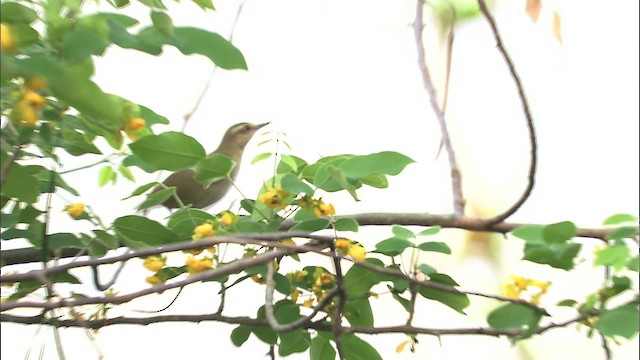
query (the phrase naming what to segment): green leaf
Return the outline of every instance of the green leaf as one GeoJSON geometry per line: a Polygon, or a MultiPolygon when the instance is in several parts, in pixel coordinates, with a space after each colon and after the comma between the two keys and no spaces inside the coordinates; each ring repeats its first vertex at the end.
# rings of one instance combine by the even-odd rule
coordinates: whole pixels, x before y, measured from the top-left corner
{"type": "MultiPolygon", "coordinates": [[[[371,270],[357,266],[352,266],[347,272],[344,277],[344,286],[349,298],[354,298],[361,297],[369,293],[370,289],[382,279],[379,274],[371,270]]],[[[384,268],[384,264],[379,260],[370,258],[365,260],[367,263],[384,268]]]]}
{"type": "Polygon", "coordinates": [[[409,164],[415,161],[406,156],[396,152],[386,151],[367,155],[355,156],[343,162],[338,167],[343,170],[347,177],[355,178],[359,178],[367,176],[371,174],[378,174],[397,175],[409,164]]]}
{"type": "Polygon", "coordinates": [[[370,186],[376,188],[388,188],[389,184],[387,178],[384,174],[369,174],[371,175],[364,176],[359,178],[359,179],[362,183],[362,184],[370,186]]]}
{"type": "Polygon", "coordinates": [[[598,252],[594,260],[594,265],[612,266],[617,272],[623,269],[629,260],[631,256],[630,249],[623,243],[620,244],[612,245],[598,252]]]}
{"type": "Polygon", "coordinates": [[[382,241],[376,244],[376,251],[385,255],[390,256],[396,256],[400,254],[407,248],[412,248],[416,246],[410,241],[403,238],[393,237],[382,241]]]}
{"type": "Polygon", "coordinates": [[[141,195],[150,189],[156,186],[158,183],[154,181],[155,182],[148,183],[140,186],[133,191],[130,195],[125,198],[121,199],[126,200],[135,196],[141,195]]]}
{"type": "Polygon", "coordinates": [[[523,328],[532,323],[539,314],[534,309],[520,304],[508,303],[492,311],[488,316],[487,321],[490,326],[496,329],[502,329],[523,328]]]}
{"type": "Polygon", "coordinates": [[[429,265],[425,264],[421,264],[416,268],[423,274],[429,276],[432,274],[437,273],[437,270],[429,265]]]}
{"type": "Polygon", "coordinates": [[[124,158],[121,165],[129,167],[134,166],[135,166],[144,171],[148,173],[152,173],[157,171],[160,170],[160,169],[145,162],[138,156],[133,154],[124,158]]]}
{"type": "Polygon", "coordinates": [[[525,251],[523,259],[526,260],[541,264],[546,264],[558,269],[571,270],[574,266],[574,260],[581,248],[581,244],[575,243],[551,244],[531,244],[527,243],[525,247],[525,251]]]}
{"type": "Polygon", "coordinates": [[[90,58],[91,55],[101,56],[109,44],[101,38],[95,34],[81,29],[77,29],[69,32],[65,40],[62,53],[65,60],[72,62],[79,62],[90,58]]]}
{"type": "Polygon", "coordinates": [[[67,184],[58,173],[54,173],[50,170],[44,169],[36,174],[36,178],[40,181],[40,191],[43,193],[48,193],[52,191],[52,189],[55,191],[51,185],[51,180],[53,176],[53,180],[54,186],[65,190],[71,194],[75,196],[79,196],[78,192],[67,184]]]}
{"type": "Polygon", "coordinates": [[[177,211],[170,216],[167,226],[170,230],[177,234],[182,241],[191,240],[195,228],[209,220],[213,220],[215,217],[211,214],[203,210],[190,208],[184,208],[177,211]]]}
{"type": "Polygon", "coordinates": [[[15,198],[22,202],[31,203],[35,203],[40,193],[38,187],[38,180],[28,171],[28,167],[22,166],[14,162],[8,170],[8,174],[2,173],[5,177],[5,182],[0,189],[0,194],[11,198],[15,198]]]}
{"type": "Polygon", "coordinates": [[[579,303],[575,300],[571,299],[566,299],[557,303],[557,306],[572,307],[576,306],[579,303]]]}
{"type": "Polygon", "coordinates": [[[399,295],[397,291],[393,291],[393,288],[389,285],[388,288],[391,292],[392,296],[407,312],[411,312],[411,308],[412,308],[410,300],[406,299],[399,295]]]}
{"type": "Polygon", "coordinates": [[[70,154],[74,156],[77,156],[85,154],[103,154],[94,144],[87,140],[86,136],[75,131],[64,131],[62,134],[62,139],[60,139],[59,146],[61,147],[70,154]]]}
{"type": "Polygon", "coordinates": [[[276,174],[289,173],[294,173],[298,174],[302,170],[308,165],[304,160],[298,157],[291,155],[281,155],[281,158],[276,170],[276,174]]]}
{"type": "Polygon", "coordinates": [[[71,248],[82,249],[84,248],[84,244],[76,235],[69,233],[58,233],[54,234],[47,235],[48,249],[56,249],[71,248]]]}
{"type": "Polygon", "coordinates": [[[147,247],[152,247],[165,245],[177,242],[181,240],[177,234],[157,222],[141,216],[130,215],[116,219],[113,224],[116,233],[122,242],[128,247],[135,250],[147,247]]]}
{"type": "Polygon", "coordinates": [[[291,354],[296,353],[305,352],[309,347],[311,342],[311,338],[308,331],[298,329],[279,334],[280,342],[278,348],[278,354],[283,357],[285,357],[291,354]]]}
{"type": "Polygon", "coordinates": [[[640,257],[637,255],[628,260],[627,265],[626,265],[629,270],[638,272],[640,268],[640,257]]]}
{"type": "MultiPolygon", "coordinates": [[[[421,285],[418,289],[418,293],[425,298],[437,301],[464,315],[465,314],[463,310],[470,305],[470,301],[467,295],[459,292],[452,287],[452,292],[440,290],[421,285]]],[[[450,285],[454,286],[457,285],[455,281],[445,274],[430,274],[430,280],[445,285],[450,285]]]]}
{"type": "Polygon", "coordinates": [[[30,24],[38,18],[37,13],[33,10],[23,5],[16,2],[3,2],[0,6],[0,18],[3,23],[17,24],[18,23],[30,24]]]}
{"type": "Polygon", "coordinates": [[[303,193],[310,196],[314,193],[313,189],[306,184],[295,175],[287,173],[282,176],[281,181],[281,185],[284,190],[290,193],[294,196],[298,194],[303,193]]]}
{"type": "Polygon", "coordinates": [[[252,328],[248,326],[242,325],[240,325],[234,329],[231,334],[230,337],[233,344],[238,347],[242,346],[248,339],[252,331],[252,328]]]}
{"type": "Polygon", "coordinates": [[[374,325],[374,318],[370,303],[368,297],[359,297],[355,298],[348,299],[345,305],[344,312],[345,316],[349,322],[352,326],[356,326],[371,327],[374,325]]]}
{"type": "Polygon", "coordinates": [[[603,223],[603,225],[618,225],[628,223],[638,224],[638,219],[636,216],[628,214],[620,213],[621,214],[616,214],[608,217],[603,223]]]}
{"type": "Polygon", "coordinates": [[[210,9],[215,10],[215,8],[212,2],[212,0],[192,0],[203,10],[210,9]]]}
{"type": "Polygon", "coordinates": [[[382,358],[375,348],[368,343],[356,336],[357,335],[349,334],[342,338],[345,357],[345,360],[382,360],[382,358]]]}
{"type": "Polygon", "coordinates": [[[270,152],[267,152],[256,155],[251,161],[251,164],[254,164],[267,159],[271,157],[273,154],[270,152]]]}
{"type": "Polygon", "coordinates": [[[408,229],[404,227],[396,225],[395,225],[393,226],[392,227],[392,231],[396,238],[406,239],[410,239],[415,237],[414,233],[408,229]]]}
{"type": "Polygon", "coordinates": [[[195,53],[205,56],[222,69],[247,69],[247,65],[244,57],[240,51],[230,42],[218,34],[209,32],[201,29],[188,27],[176,27],[174,30],[177,40],[175,45],[182,53],[187,55],[195,53]]]}
{"type": "Polygon", "coordinates": [[[171,17],[165,12],[156,11],[152,11],[150,16],[154,27],[156,29],[163,34],[167,36],[174,36],[174,26],[171,17]]]}
{"type": "Polygon", "coordinates": [[[194,165],[206,156],[204,148],[194,138],[178,132],[166,132],[159,135],[151,135],[144,137],[129,145],[134,154],[138,156],[145,162],[159,169],[174,171],[180,170],[194,165]]]}
{"type": "Polygon", "coordinates": [[[311,341],[310,352],[310,360],[335,360],[336,352],[327,338],[319,334],[311,341]]]}
{"type": "Polygon", "coordinates": [[[237,164],[227,156],[223,154],[214,154],[201,160],[195,165],[195,179],[203,183],[207,187],[213,183],[227,178],[237,164]]]}
{"type": "Polygon", "coordinates": [[[636,236],[638,233],[638,227],[636,226],[624,226],[612,230],[612,231],[607,234],[605,238],[609,240],[616,239],[632,238],[636,236]]]}
{"type": "Polygon", "coordinates": [[[357,232],[359,228],[359,224],[358,223],[355,219],[351,218],[340,218],[335,221],[334,226],[337,231],[348,231],[357,232]]]}
{"type": "Polygon", "coordinates": [[[98,183],[99,187],[104,187],[107,183],[111,182],[115,185],[117,178],[117,174],[113,169],[111,166],[107,165],[100,170],[98,179],[98,183]]]}
{"type": "Polygon", "coordinates": [[[329,224],[329,220],[322,218],[315,219],[303,221],[294,225],[289,231],[292,232],[299,231],[312,233],[313,232],[321,230],[326,229],[329,224]]]}
{"type": "Polygon", "coordinates": [[[138,206],[137,210],[139,211],[151,208],[162,204],[176,193],[176,187],[168,187],[170,188],[165,188],[151,194],[138,206]]]}
{"type": "Polygon", "coordinates": [[[542,232],[543,237],[546,243],[562,243],[573,238],[577,233],[577,227],[572,222],[567,221],[563,222],[552,224],[545,226],[542,232]]]}
{"type": "Polygon", "coordinates": [[[441,229],[441,227],[436,225],[437,226],[430,227],[418,233],[416,236],[429,236],[434,235],[439,233],[441,229]]]}
{"type": "Polygon", "coordinates": [[[438,252],[446,254],[450,254],[452,253],[450,248],[446,243],[442,242],[426,242],[419,245],[418,246],[419,249],[423,251],[427,251],[438,252]]]}
{"type": "Polygon", "coordinates": [[[166,7],[163,3],[162,0],[139,0],[141,3],[151,8],[160,9],[166,9],[166,7]]]}
{"type": "Polygon", "coordinates": [[[128,180],[134,182],[135,182],[135,178],[133,175],[133,174],[129,168],[120,164],[118,167],[118,172],[122,175],[128,180]]]}
{"type": "Polygon", "coordinates": [[[609,337],[620,336],[631,340],[639,331],[639,324],[638,319],[639,315],[638,304],[628,304],[609,310],[603,311],[600,316],[595,325],[595,328],[602,334],[609,337]]]}
{"type": "Polygon", "coordinates": [[[545,241],[543,236],[543,232],[544,226],[538,225],[526,225],[518,227],[511,232],[512,235],[524,240],[528,243],[544,243],[545,241]]]}

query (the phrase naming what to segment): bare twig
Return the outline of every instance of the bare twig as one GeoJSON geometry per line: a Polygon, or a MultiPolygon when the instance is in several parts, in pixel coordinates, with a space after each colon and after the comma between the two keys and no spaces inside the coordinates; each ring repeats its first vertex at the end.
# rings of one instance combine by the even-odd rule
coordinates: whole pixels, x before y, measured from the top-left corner
{"type": "MultiPolygon", "coordinates": [[[[192,116],[197,110],[200,106],[212,82],[212,80],[218,68],[218,66],[214,64],[213,68],[210,74],[206,84],[199,96],[199,97],[191,111],[184,115],[184,122],[182,128],[182,132],[184,132],[189,121],[192,116]]],[[[236,27],[245,2],[244,0],[243,0],[237,8],[236,13],[230,32],[228,39],[229,42],[232,42],[236,27]]]]}
{"type": "Polygon", "coordinates": [[[497,48],[503,57],[516,86],[525,117],[528,130],[531,150],[530,165],[528,175],[528,183],[521,197],[508,209],[502,213],[486,220],[488,224],[494,225],[503,221],[516,212],[529,197],[534,187],[537,164],[537,144],[536,133],[531,112],[522,82],[516,70],[513,62],[503,43],[495,20],[488,8],[484,0],[477,0],[480,10],[490,25],[491,31],[495,39],[497,48]]]}
{"type": "Polygon", "coordinates": [[[460,216],[464,215],[465,201],[463,194],[461,176],[455,157],[455,153],[452,146],[443,110],[439,107],[436,91],[426,63],[423,35],[424,25],[423,20],[424,0],[417,0],[416,5],[416,12],[413,26],[417,49],[418,65],[422,75],[423,85],[429,95],[431,107],[437,119],[440,126],[442,138],[442,142],[447,152],[451,171],[452,190],[454,199],[453,207],[455,216],[460,216]]]}

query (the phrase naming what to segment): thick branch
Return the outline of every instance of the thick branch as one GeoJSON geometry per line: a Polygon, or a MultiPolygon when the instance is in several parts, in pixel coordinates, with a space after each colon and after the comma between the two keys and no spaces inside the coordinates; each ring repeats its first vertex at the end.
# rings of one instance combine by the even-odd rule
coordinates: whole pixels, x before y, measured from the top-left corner
{"type": "MultiPolygon", "coordinates": [[[[516,223],[504,223],[488,224],[485,219],[469,217],[458,217],[451,215],[416,213],[363,213],[359,214],[338,216],[335,218],[354,218],[361,226],[378,225],[393,225],[440,226],[444,228],[453,228],[474,231],[495,232],[504,234],[526,224],[516,223]]],[[[0,259],[6,265],[22,264],[41,261],[40,250],[33,248],[17,249],[0,251],[0,259]]],[[[604,240],[606,236],[612,229],[579,228],[576,236],[604,240]]],[[[69,258],[77,255],[77,249],[62,249],[60,253],[56,255],[60,258],[69,258]]],[[[286,230],[292,227],[294,223],[286,220],[281,226],[281,230],[286,230]]],[[[165,250],[170,247],[166,247],[162,250],[152,253],[146,253],[144,256],[175,250],[165,250]]],[[[249,238],[252,234],[239,234],[234,238],[249,238]]],[[[301,233],[288,233],[287,237],[301,236],[301,233]]],[[[268,240],[263,234],[252,238],[268,240]]],[[[270,234],[271,239],[275,239],[275,234],[270,234]]],[[[286,238],[280,234],[278,239],[286,238]]],[[[219,237],[223,241],[227,237],[219,237]]],[[[311,239],[319,239],[312,236],[311,239]]]]}

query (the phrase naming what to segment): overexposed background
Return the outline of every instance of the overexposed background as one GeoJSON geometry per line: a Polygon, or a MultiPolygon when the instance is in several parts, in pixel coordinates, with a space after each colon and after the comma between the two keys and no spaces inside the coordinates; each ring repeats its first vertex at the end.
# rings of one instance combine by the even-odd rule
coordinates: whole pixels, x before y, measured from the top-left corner
{"type": "MultiPolygon", "coordinates": [[[[320,156],[347,153],[363,154],[386,150],[400,151],[417,161],[397,177],[390,178],[389,190],[365,189],[358,192],[362,201],[355,204],[347,194],[327,194],[324,199],[334,204],[339,214],[380,211],[446,213],[452,210],[446,156],[436,157],[440,134],[419,77],[412,26],[415,4],[387,0],[363,1],[266,1],[246,0],[233,40],[248,60],[249,71],[217,71],[205,99],[185,130],[212,151],[228,126],[241,121],[272,122],[268,130],[286,132],[294,154],[313,162],[320,156]]],[[[624,212],[638,215],[638,2],[633,0],[603,1],[545,1],[539,21],[534,24],[526,14],[523,1],[499,1],[494,10],[503,38],[521,76],[532,108],[540,145],[537,184],[530,199],[510,220],[517,222],[543,223],[570,220],[583,227],[598,226],[608,215],[624,212]],[[562,18],[562,44],[554,37],[551,22],[553,10],[562,18]]],[[[466,197],[474,214],[494,214],[509,206],[523,191],[529,159],[525,124],[515,88],[484,19],[476,19],[457,26],[447,116],[463,176],[466,197]]],[[[171,126],[154,128],[155,132],[180,129],[182,116],[192,109],[212,70],[210,61],[198,56],[185,56],[168,47],[160,58],[113,47],[97,61],[95,81],[105,90],[148,107],[172,120],[171,126]]],[[[446,231],[438,236],[455,250],[452,257],[436,254],[423,260],[455,278],[463,288],[496,293],[511,273],[555,282],[541,304],[547,307],[568,296],[580,300],[600,287],[601,275],[592,271],[590,256],[598,243],[585,239],[583,255],[587,260],[572,274],[539,265],[518,262],[523,242],[516,240],[472,239],[466,232],[446,231]]],[[[233,325],[171,323],[146,326],[112,326],[100,330],[95,341],[107,359],[139,358],[170,359],[198,356],[217,358],[262,358],[269,348],[252,336],[242,348],[235,348],[228,339],[233,325]]],[[[587,340],[582,327],[552,331],[513,348],[506,339],[470,336],[441,338],[420,336],[416,354],[395,352],[396,346],[407,338],[399,334],[367,337],[384,358],[479,359],[603,359],[599,339],[587,340]]],[[[156,178],[137,170],[137,184],[120,179],[117,185],[96,190],[98,167],[66,179],[106,223],[131,212],[141,199],[119,201],[140,185],[156,178]]],[[[200,27],[228,35],[240,1],[216,2],[217,12],[203,12],[190,2],[168,3],[175,25],[200,27]]],[[[485,314],[498,303],[474,298],[465,319],[436,302],[420,301],[414,324],[427,327],[481,326],[485,314]]],[[[50,329],[36,333],[36,327],[2,323],[0,355],[8,359],[22,358],[31,345],[34,359],[40,344],[46,343],[45,359],[56,358],[50,329]]],[[[211,312],[218,307],[217,286],[210,284],[188,287],[168,313],[178,314],[211,312]]],[[[273,149],[257,147],[257,138],[248,147],[237,184],[251,198],[271,172],[270,163],[248,164],[255,154],[273,149]]],[[[227,299],[226,315],[253,315],[264,300],[250,284],[238,287],[227,299]]],[[[62,341],[69,360],[98,358],[81,329],[62,329],[62,341]]],[[[378,326],[404,324],[406,313],[387,296],[371,300],[378,326]]],[[[152,295],[113,309],[111,316],[164,307],[176,292],[168,291],[164,296],[152,295]]],[[[130,262],[115,289],[125,294],[146,286],[141,261],[130,262]]],[[[352,236],[370,250],[391,232],[385,227],[369,227],[352,236]]],[[[86,222],[74,222],[60,211],[50,231],[90,231],[86,222]]],[[[612,347],[618,359],[638,358],[638,338],[612,347]]],[[[429,23],[426,48],[432,63],[441,64],[439,40],[429,23]]],[[[212,211],[224,210],[241,197],[232,190],[212,211]]],[[[67,159],[67,170],[93,161],[93,156],[67,159]]],[[[146,19],[147,7],[134,5],[126,10],[138,19],[146,19]]],[[[162,222],[167,212],[158,208],[150,217],[162,222]]],[[[434,78],[441,79],[441,67],[433,65],[434,78]]],[[[283,264],[284,271],[297,267],[293,262],[283,264]]],[[[66,201],[57,198],[56,206],[61,210],[66,201]]],[[[296,354],[290,359],[303,359],[309,355],[296,354]]]]}

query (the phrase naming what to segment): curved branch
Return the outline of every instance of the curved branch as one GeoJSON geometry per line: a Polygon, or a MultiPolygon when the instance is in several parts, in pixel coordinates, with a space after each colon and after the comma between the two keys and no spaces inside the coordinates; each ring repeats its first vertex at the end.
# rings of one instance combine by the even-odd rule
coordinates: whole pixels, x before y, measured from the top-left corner
{"type": "Polygon", "coordinates": [[[515,213],[524,203],[530,195],[534,187],[537,164],[537,144],[536,133],[531,112],[522,82],[516,70],[513,62],[503,43],[495,20],[488,8],[484,0],[477,0],[481,12],[484,16],[489,24],[498,49],[505,61],[516,86],[525,117],[528,130],[531,150],[531,156],[526,188],[520,198],[508,209],[502,213],[485,220],[488,224],[493,225],[503,221],[515,213]]]}
{"type": "Polygon", "coordinates": [[[429,96],[430,104],[440,126],[442,138],[442,143],[447,152],[451,171],[452,190],[454,199],[454,214],[458,216],[464,215],[465,201],[463,194],[462,187],[461,175],[456,161],[455,154],[449,135],[443,110],[439,107],[436,91],[426,63],[423,35],[424,25],[423,20],[424,0],[417,0],[415,18],[413,26],[417,49],[417,60],[420,71],[422,75],[423,85],[429,96]]]}

